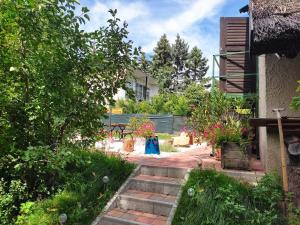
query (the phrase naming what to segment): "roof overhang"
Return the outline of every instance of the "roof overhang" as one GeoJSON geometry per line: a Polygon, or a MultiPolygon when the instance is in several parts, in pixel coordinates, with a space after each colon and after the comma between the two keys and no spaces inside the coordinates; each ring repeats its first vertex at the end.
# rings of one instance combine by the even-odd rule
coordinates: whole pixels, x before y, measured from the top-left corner
{"type": "Polygon", "coordinates": [[[258,55],[263,54],[268,54],[277,53],[280,55],[284,55],[290,58],[296,57],[300,50],[300,0],[250,0],[249,8],[249,12],[252,25],[251,52],[258,55]]]}

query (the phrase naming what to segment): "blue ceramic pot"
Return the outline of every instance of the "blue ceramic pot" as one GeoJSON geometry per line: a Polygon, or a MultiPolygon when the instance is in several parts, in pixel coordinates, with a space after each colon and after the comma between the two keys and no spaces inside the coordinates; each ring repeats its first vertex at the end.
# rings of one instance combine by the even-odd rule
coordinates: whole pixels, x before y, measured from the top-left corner
{"type": "Polygon", "coordinates": [[[156,137],[148,137],[146,138],[145,149],[145,154],[160,154],[159,143],[157,135],[156,137]]]}

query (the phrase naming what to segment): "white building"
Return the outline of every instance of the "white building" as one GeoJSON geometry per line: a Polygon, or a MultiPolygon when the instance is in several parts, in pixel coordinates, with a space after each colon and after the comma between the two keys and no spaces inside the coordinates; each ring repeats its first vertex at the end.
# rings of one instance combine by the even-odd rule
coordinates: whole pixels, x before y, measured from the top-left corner
{"type": "MultiPolygon", "coordinates": [[[[137,101],[144,100],[148,100],[152,97],[158,94],[159,88],[157,82],[149,75],[148,75],[140,70],[135,70],[132,78],[128,79],[128,85],[135,93],[136,99],[137,101]]],[[[114,97],[115,101],[116,100],[126,99],[126,91],[122,89],[120,89],[116,95],[114,97]]]]}

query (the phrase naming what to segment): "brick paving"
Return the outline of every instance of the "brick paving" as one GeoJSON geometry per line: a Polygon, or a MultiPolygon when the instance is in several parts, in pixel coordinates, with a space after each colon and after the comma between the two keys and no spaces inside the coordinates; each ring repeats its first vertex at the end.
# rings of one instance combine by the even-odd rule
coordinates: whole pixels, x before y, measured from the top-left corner
{"type": "MultiPolygon", "coordinates": [[[[150,156],[142,155],[138,156],[134,155],[127,155],[126,158],[127,161],[141,165],[157,166],[162,167],[166,167],[189,168],[196,168],[200,167],[203,169],[211,169],[219,171],[222,171],[221,162],[216,160],[215,158],[210,156],[211,150],[211,146],[202,145],[194,149],[188,150],[184,152],[170,154],[169,156],[163,157],[150,156]]],[[[250,161],[250,166],[252,171],[264,171],[261,161],[256,159],[254,155],[250,161]]]]}
{"type": "MultiPolygon", "coordinates": [[[[211,148],[203,145],[194,149],[185,151],[185,152],[169,154],[171,155],[164,157],[148,156],[144,155],[138,156],[129,154],[126,158],[129,162],[131,162],[142,165],[158,166],[163,167],[168,167],[189,168],[194,168],[199,167],[202,161],[203,160],[207,159],[211,159],[211,157],[209,156],[211,152],[211,148]]],[[[221,164],[218,161],[214,160],[217,164],[221,164]]]]}
{"type": "Polygon", "coordinates": [[[172,203],[174,203],[176,199],[176,196],[162,194],[158,193],[150,192],[146,192],[135,190],[131,190],[129,189],[123,194],[126,195],[143,199],[155,200],[160,201],[172,203]]]}
{"type": "Polygon", "coordinates": [[[142,174],[137,176],[133,179],[139,180],[143,180],[141,181],[148,180],[154,181],[165,182],[175,184],[182,184],[182,179],[179,179],[170,177],[154,176],[146,175],[142,174]]]}
{"type": "Polygon", "coordinates": [[[149,224],[150,225],[165,225],[167,221],[167,217],[157,215],[143,212],[139,211],[131,210],[126,210],[118,208],[115,208],[106,213],[108,214],[107,215],[120,218],[125,219],[132,221],[149,224]]]}

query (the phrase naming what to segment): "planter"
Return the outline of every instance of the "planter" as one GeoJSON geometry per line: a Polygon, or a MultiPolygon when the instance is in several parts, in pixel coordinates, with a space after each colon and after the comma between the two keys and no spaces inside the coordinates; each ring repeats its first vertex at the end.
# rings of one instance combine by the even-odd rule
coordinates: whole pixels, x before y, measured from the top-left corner
{"type": "Polygon", "coordinates": [[[221,165],[223,169],[230,169],[245,170],[249,170],[250,168],[249,161],[249,156],[248,152],[243,152],[245,151],[241,150],[240,145],[237,143],[229,142],[227,143],[223,143],[221,147],[221,165]]]}
{"type": "Polygon", "coordinates": [[[123,150],[127,152],[133,152],[134,150],[134,140],[132,139],[124,139],[123,146],[123,150]]]}
{"type": "Polygon", "coordinates": [[[221,161],[221,149],[219,148],[217,148],[215,152],[215,158],[217,161],[221,161]]]}
{"type": "Polygon", "coordinates": [[[194,137],[193,134],[189,134],[189,145],[193,145],[194,143],[194,139],[193,141],[194,137]]]}
{"type": "Polygon", "coordinates": [[[160,154],[159,143],[157,135],[156,137],[148,137],[146,138],[145,149],[145,154],[160,154]]]}

